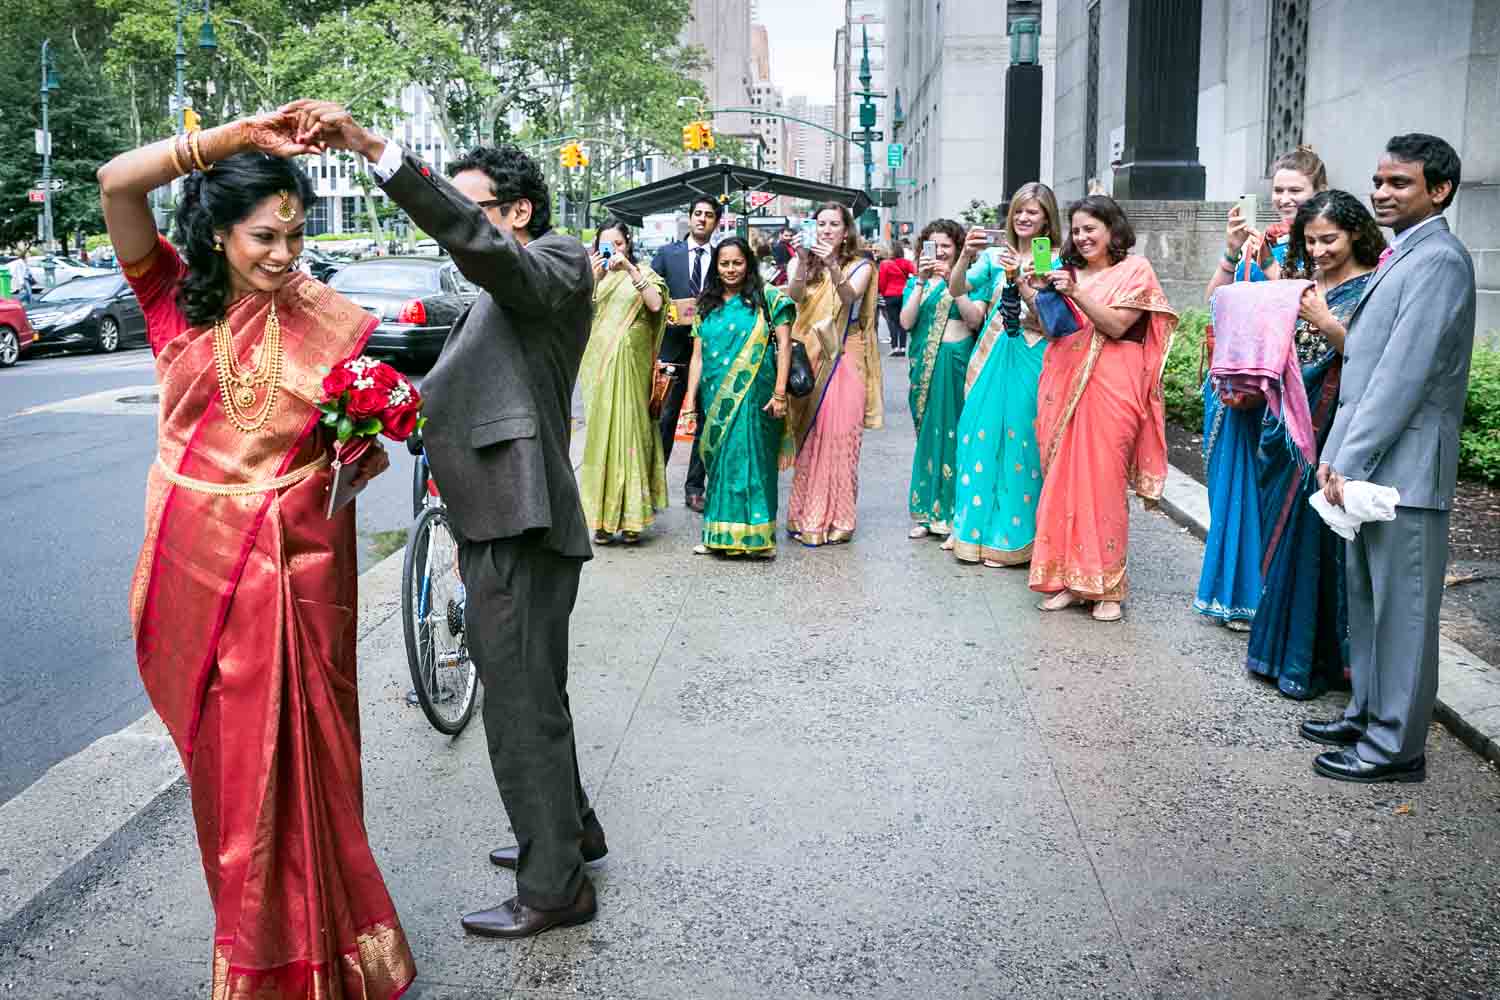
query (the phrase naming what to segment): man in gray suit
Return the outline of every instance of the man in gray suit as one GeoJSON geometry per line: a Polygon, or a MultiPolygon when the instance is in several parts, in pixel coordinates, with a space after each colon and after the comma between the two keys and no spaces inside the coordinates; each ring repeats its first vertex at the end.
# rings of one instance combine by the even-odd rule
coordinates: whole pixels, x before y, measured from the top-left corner
{"type": "Polygon", "coordinates": [[[581,786],[567,689],[568,627],[583,564],[592,554],[569,454],[572,393],[591,326],[593,281],[587,251],[577,239],[550,230],[550,196],[538,165],[516,147],[478,148],[448,165],[451,183],[399,147],[357,125],[343,108],[324,102],[296,102],[288,108],[302,114],[306,135],[366,157],[385,192],[449,253],[464,276],[483,292],[454,329],[424,383],[424,444],[458,539],[460,570],[467,592],[467,639],[485,687],[483,714],[492,768],[518,845],[491,852],[492,862],[516,870],[517,896],[496,907],[464,916],[462,924],[469,933],[511,939],[593,919],[597,903],[583,864],[606,853],[604,833],[581,786]]]}
{"type": "Polygon", "coordinates": [[[1400,498],[1395,521],[1367,523],[1348,545],[1347,575],[1353,696],[1342,718],[1302,724],[1307,739],[1342,748],[1317,756],[1315,771],[1333,779],[1360,782],[1425,780],[1425,742],[1438,684],[1439,612],[1448,553],[1448,530],[1475,327],[1475,275],[1471,258],[1441,215],[1457,194],[1461,172],[1460,158],[1446,141],[1423,133],[1392,137],[1375,171],[1372,203],[1377,222],[1393,230],[1394,242],[1356,307],[1349,324],[1338,411],[1317,475],[1329,502],[1342,505],[1346,481],[1365,481],[1398,489],[1400,498]]]}

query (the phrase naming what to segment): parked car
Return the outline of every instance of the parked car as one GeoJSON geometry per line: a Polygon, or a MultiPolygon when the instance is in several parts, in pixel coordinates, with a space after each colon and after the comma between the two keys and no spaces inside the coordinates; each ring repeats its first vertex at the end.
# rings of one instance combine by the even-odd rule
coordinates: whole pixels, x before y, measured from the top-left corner
{"type": "Polygon", "coordinates": [[[107,353],[115,351],[129,342],[145,343],[147,338],[145,317],[133,293],[120,272],[106,272],[102,275],[80,277],[50,289],[34,300],[26,314],[38,337],[38,345],[72,347],[79,346],[107,353]]]}
{"type": "Polygon", "coordinates": [[[322,282],[327,283],[333,275],[346,264],[347,260],[335,257],[309,244],[304,244],[301,256],[306,259],[310,267],[312,277],[322,282]]]}
{"type": "Polygon", "coordinates": [[[29,321],[23,304],[17,299],[0,298],[0,368],[13,366],[25,351],[29,349],[37,339],[37,335],[29,321]]]}
{"type": "MultiPolygon", "coordinates": [[[[114,273],[111,269],[86,265],[74,258],[59,254],[52,257],[54,273],[54,285],[60,285],[79,277],[98,276],[108,275],[114,273]]],[[[36,281],[45,282],[46,256],[32,256],[27,258],[27,264],[36,281]]]]}
{"type": "Polygon", "coordinates": [[[426,366],[435,361],[454,323],[477,295],[479,290],[465,280],[450,259],[433,257],[387,257],[351,262],[331,277],[330,286],[381,320],[364,350],[372,356],[426,366]]]}

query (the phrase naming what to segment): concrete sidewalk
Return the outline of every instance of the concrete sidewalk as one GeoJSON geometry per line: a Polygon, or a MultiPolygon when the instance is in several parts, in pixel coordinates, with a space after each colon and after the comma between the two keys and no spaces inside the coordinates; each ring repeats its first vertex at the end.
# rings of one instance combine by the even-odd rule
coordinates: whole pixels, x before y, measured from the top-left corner
{"type": "MultiPolygon", "coordinates": [[[[368,827],[420,965],[418,1000],[501,998],[912,998],[1490,997],[1500,993],[1500,774],[1440,726],[1429,738],[1429,781],[1419,786],[1350,786],[1315,778],[1295,724],[1338,703],[1293,704],[1242,671],[1243,639],[1193,617],[1189,606],[1202,546],[1164,516],[1135,512],[1126,621],[1106,627],[1079,613],[1039,615],[1022,571],[960,567],[933,542],[907,542],[904,502],[912,439],[901,367],[888,367],[889,429],[866,436],[858,537],[852,545],[815,551],[787,544],[773,564],[690,556],[698,519],[674,505],[643,546],[602,548],[583,576],[571,683],[583,774],[609,836],[612,855],[594,874],[601,910],[595,923],[512,944],[464,937],[458,915],[512,894],[513,881],[484,855],[510,837],[488,768],[480,722],[454,741],[437,736],[403,699],[408,682],[396,605],[399,561],[389,559],[363,578],[361,661],[368,827]]],[[[179,782],[0,925],[0,997],[207,997],[211,920],[185,790],[179,782]]],[[[683,448],[669,477],[680,503],[683,448]]],[[[62,812],[35,827],[69,825],[62,812]]]]}

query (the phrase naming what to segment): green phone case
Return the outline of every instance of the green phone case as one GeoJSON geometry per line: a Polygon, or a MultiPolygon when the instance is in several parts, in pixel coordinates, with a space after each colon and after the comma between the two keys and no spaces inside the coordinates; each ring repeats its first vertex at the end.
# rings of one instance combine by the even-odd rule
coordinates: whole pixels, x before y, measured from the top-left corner
{"type": "Polygon", "coordinates": [[[1052,248],[1050,238],[1046,237],[1034,237],[1031,243],[1031,248],[1033,259],[1033,267],[1036,274],[1049,274],[1052,268],[1052,248]]]}

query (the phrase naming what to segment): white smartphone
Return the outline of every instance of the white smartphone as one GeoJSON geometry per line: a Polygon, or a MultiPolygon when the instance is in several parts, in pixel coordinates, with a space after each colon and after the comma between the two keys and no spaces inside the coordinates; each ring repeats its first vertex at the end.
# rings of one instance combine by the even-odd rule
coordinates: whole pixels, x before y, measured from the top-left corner
{"type": "Polygon", "coordinates": [[[934,240],[927,240],[922,243],[921,256],[927,259],[936,259],[937,251],[937,246],[934,240]]]}
{"type": "Polygon", "coordinates": [[[1239,213],[1242,222],[1251,227],[1255,227],[1258,209],[1258,198],[1256,194],[1249,193],[1241,196],[1238,202],[1239,213]]]}

